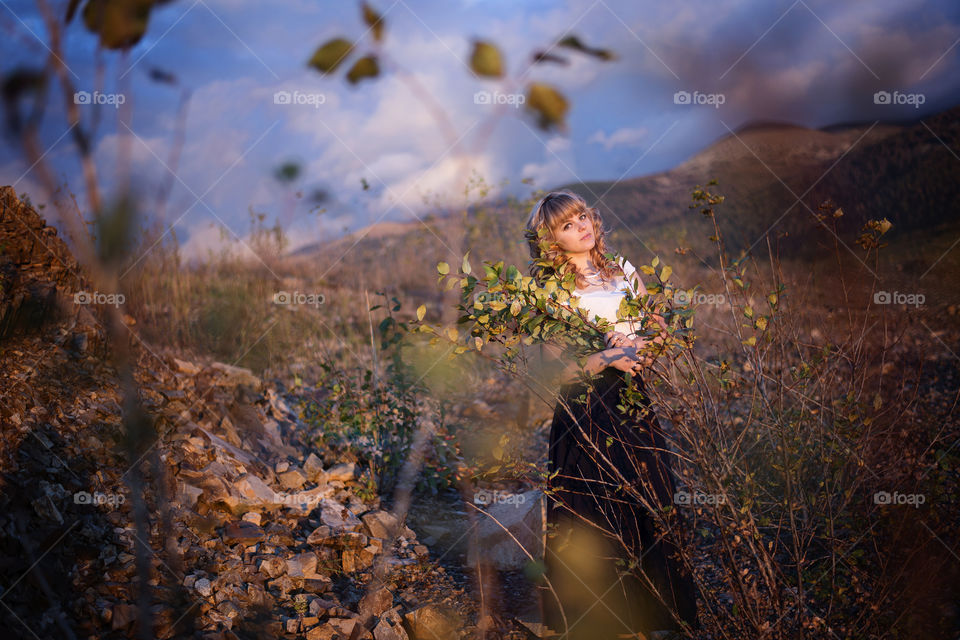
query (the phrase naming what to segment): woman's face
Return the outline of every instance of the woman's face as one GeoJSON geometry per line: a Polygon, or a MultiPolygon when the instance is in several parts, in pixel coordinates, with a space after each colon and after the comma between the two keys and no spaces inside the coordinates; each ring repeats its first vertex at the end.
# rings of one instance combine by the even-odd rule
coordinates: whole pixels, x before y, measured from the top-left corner
{"type": "Polygon", "coordinates": [[[585,253],[591,250],[596,242],[592,220],[587,212],[583,211],[576,214],[560,224],[553,231],[554,238],[562,251],[569,254],[576,254],[585,253]]]}

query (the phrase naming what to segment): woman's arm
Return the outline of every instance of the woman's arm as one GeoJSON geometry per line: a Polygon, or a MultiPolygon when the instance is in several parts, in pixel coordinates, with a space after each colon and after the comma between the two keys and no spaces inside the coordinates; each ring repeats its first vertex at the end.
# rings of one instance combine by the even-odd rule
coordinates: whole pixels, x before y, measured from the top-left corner
{"type": "Polygon", "coordinates": [[[561,349],[555,345],[547,343],[541,343],[542,353],[549,353],[553,361],[563,363],[563,368],[557,375],[561,384],[575,381],[579,375],[594,376],[608,367],[612,366],[620,370],[628,372],[632,375],[650,363],[640,359],[636,348],[630,345],[609,348],[593,353],[586,357],[571,361],[561,349]]]}
{"type": "MultiPolygon", "coordinates": [[[[668,328],[664,319],[661,315],[650,312],[644,312],[648,315],[660,326],[661,330],[658,335],[652,338],[647,338],[634,334],[630,334],[627,338],[627,342],[620,342],[620,344],[631,344],[642,350],[646,344],[651,343],[662,345],[668,336],[668,328]]],[[[643,282],[639,271],[625,258],[622,267],[626,278],[635,296],[640,297],[646,292],[646,288],[643,282]]]]}

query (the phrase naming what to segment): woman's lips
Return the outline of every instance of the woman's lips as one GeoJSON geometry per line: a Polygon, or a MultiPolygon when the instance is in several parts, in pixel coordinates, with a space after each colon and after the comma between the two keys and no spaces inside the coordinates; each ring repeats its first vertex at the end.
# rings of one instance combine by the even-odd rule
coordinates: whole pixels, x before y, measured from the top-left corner
{"type": "Polygon", "coordinates": [[[589,233],[589,232],[580,238],[583,240],[589,239],[592,235],[593,234],[589,233]]]}

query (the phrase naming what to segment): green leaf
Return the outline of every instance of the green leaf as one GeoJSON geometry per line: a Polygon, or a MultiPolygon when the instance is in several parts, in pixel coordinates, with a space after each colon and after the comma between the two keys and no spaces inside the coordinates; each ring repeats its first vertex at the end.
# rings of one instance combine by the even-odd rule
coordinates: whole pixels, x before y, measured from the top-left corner
{"type": "Polygon", "coordinates": [[[362,8],[364,21],[373,30],[374,39],[378,42],[382,41],[384,25],[383,17],[371,7],[368,3],[364,2],[362,8]]]}
{"type": "Polygon", "coordinates": [[[475,41],[470,63],[472,71],[479,76],[492,77],[498,78],[503,76],[503,63],[501,54],[498,48],[494,45],[488,42],[482,41],[475,41]]]}
{"type": "Polygon", "coordinates": [[[84,24],[90,32],[99,35],[101,45],[108,49],[128,49],[139,42],[147,30],[152,2],[147,0],[90,0],[85,6],[82,13],[84,24]]]}
{"type": "Polygon", "coordinates": [[[329,74],[336,70],[348,55],[352,52],[354,45],[344,38],[334,38],[321,45],[314,53],[307,65],[312,67],[325,74],[329,74]]]}
{"type": "Polygon", "coordinates": [[[352,84],[356,84],[361,80],[365,78],[376,78],[379,74],[379,66],[376,56],[368,55],[356,61],[346,75],[346,79],[352,84]]]}
{"type": "Polygon", "coordinates": [[[558,46],[570,48],[605,61],[617,59],[617,55],[613,52],[607,49],[589,47],[582,42],[576,35],[570,35],[557,42],[558,46]]]}

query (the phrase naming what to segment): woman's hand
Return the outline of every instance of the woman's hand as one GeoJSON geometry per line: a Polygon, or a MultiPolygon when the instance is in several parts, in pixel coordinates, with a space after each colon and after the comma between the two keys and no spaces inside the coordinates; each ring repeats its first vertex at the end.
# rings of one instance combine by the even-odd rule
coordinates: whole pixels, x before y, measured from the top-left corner
{"type": "Polygon", "coordinates": [[[605,344],[607,348],[624,346],[628,346],[630,341],[626,334],[618,331],[608,331],[605,335],[605,344]]]}
{"type": "Polygon", "coordinates": [[[638,350],[642,350],[655,343],[656,340],[633,334],[631,337],[627,337],[623,346],[630,346],[635,348],[638,350]]]}
{"type": "Polygon", "coordinates": [[[602,352],[604,356],[604,360],[607,366],[611,366],[622,371],[628,372],[631,376],[640,372],[653,363],[653,359],[646,355],[639,352],[637,348],[633,346],[626,346],[609,348],[602,352]]]}

